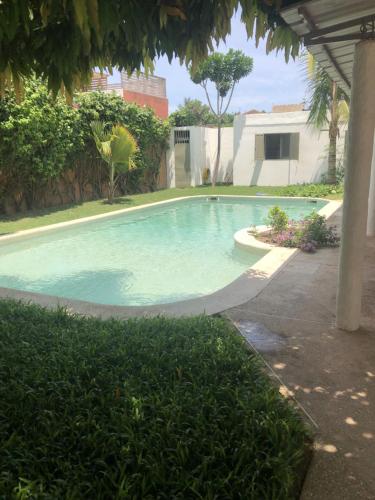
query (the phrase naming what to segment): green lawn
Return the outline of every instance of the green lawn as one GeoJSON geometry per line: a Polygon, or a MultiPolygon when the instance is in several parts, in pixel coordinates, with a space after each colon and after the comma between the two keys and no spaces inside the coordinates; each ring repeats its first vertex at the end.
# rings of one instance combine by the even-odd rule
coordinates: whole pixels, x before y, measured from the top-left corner
{"type": "Polygon", "coordinates": [[[62,311],[52,312],[10,301],[0,301],[0,498],[77,499],[153,498],[168,499],[202,498],[287,499],[296,498],[309,444],[308,433],[298,414],[281,396],[265,374],[258,358],[247,349],[243,340],[225,320],[205,316],[186,319],[168,319],[162,318],[122,321],[75,317],[62,311]]]}
{"type": "Polygon", "coordinates": [[[0,218],[0,234],[12,233],[18,231],[47,225],[118,210],[124,208],[161,201],[177,197],[196,195],[210,195],[214,194],[253,195],[260,193],[278,196],[305,196],[326,197],[332,199],[342,199],[342,190],[325,185],[309,185],[278,187],[264,187],[252,186],[248,187],[236,186],[218,186],[214,189],[208,186],[202,187],[178,189],[167,189],[151,193],[131,195],[118,198],[114,204],[110,205],[104,200],[98,200],[72,205],[53,208],[21,214],[10,218],[4,217],[0,218]]]}

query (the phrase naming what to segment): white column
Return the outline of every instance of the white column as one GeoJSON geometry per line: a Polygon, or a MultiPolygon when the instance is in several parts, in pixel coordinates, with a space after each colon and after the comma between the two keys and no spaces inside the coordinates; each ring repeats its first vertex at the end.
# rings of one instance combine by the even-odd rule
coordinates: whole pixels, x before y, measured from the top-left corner
{"type": "Polygon", "coordinates": [[[358,329],[360,322],[363,272],[362,268],[366,241],[366,232],[369,190],[375,123],[375,40],[366,40],[358,43],[355,48],[349,124],[349,129],[343,209],[342,236],[340,256],[338,289],[337,298],[337,326],[343,330],[354,331],[358,329]]]}
{"type": "Polygon", "coordinates": [[[367,222],[367,236],[375,236],[375,136],[374,134],[373,154],[372,159],[371,174],[371,178],[369,194],[368,219],[367,222]]]}

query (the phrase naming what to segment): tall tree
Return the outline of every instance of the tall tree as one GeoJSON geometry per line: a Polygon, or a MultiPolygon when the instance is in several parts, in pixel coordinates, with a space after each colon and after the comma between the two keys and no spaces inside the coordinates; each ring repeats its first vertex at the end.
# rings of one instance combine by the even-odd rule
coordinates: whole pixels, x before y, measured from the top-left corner
{"type": "Polygon", "coordinates": [[[323,126],[328,125],[329,140],[328,167],[327,183],[334,185],[337,181],[336,175],[337,171],[337,139],[340,133],[340,125],[347,122],[349,110],[348,105],[348,96],[337,85],[330,77],[327,72],[318,65],[311,54],[307,54],[307,64],[306,62],[309,82],[308,89],[310,95],[309,100],[310,114],[309,112],[308,122],[320,130],[323,126]]]}
{"type": "MultiPolygon", "coordinates": [[[[185,98],[183,104],[178,107],[178,109],[169,116],[170,124],[177,127],[182,126],[201,126],[214,124],[216,121],[215,115],[211,111],[209,106],[196,99],[185,98]]],[[[222,123],[226,125],[231,125],[233,122],[234,115],[230,113],[226,113],[223,117],[222,123]]]]}
{"type": "Polygon", "coordinates": [[[253,68],[253,59],[245,55],[242,51],[230,49],[227,54],[217,53],[213,53],[200,63],[197,67],[190,70],[191,78],[193,82],[202,86],[205,92],[208,102],[210,108],[215,117],[217,126],[217,151],[213,175],[212,176],[212,185],[215,186],[220,162],[221,148],[221,129],[223,122],[223,117],[226,113],[232,98],[234,89],[237,83],[251,72],[253,68]],[[215,91],[215,105],[213,105],[209,94],[208,85],[210,82],[214,85],[215,91]]]}

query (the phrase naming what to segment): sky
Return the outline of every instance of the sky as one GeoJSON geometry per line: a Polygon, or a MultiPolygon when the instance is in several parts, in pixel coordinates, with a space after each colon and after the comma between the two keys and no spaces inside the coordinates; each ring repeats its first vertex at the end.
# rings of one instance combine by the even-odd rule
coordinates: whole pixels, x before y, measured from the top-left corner
{"type": "MultiPolygon", "coordinates": [[[[238,12],[232,21],[231,35],[227,37],[226,43],[221,43],[216,50],[225,53],[231,48],[241,50],[247,55],[253,58],[253,71],[236,85],[228,112],[244,112],[254,108],[260,110],[271,111],[273,104],[301,103],[306,97],[306,86],[302,62],[290,60],[287,64],[281,51],[278,55],[274,53],[266,54],[265,44],[262,40],[256,49],[254,39],[247,40],[246,31],[238,12]]],[[[199,99],[206,104],[206,97],[203,89],[191,81],[186,66],[181,66],[178,60],[173,60],[170,65],[167,58],[163,57],[155,62],[154,75],[166,78],[167,84],[167,95],[169,102],[169,112],[175,111],[185,98],[199,99]]],[[[115,73],[111,81],[119,81],[119,75],[115,73]]]]}

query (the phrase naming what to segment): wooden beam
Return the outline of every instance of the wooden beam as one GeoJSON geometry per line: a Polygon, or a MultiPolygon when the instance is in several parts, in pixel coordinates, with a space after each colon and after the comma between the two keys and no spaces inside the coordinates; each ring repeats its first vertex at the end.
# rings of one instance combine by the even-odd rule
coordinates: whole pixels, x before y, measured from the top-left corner
{"type": "Polygon", "coordinates": [[[303,39],[306,46],[318,45],[330,43],[336,43],[344,41],[355,40],[373,39],[375,37],[371,34],[363,33],[352,33],[354,34],[341,35],[329,37],[312,38],[305,36],[303,39]]]}
{"type": "MultiPolygon", "coordinates": [[[[330,61],[343,81],[347,85],[349,89],[351,89],[351,85],[348,79],[340,67],[332,53],[329,47],[324,43],[322,46],[326,53],[330,61]]],[[[317,30],[316,24],[305,7],[301,7],[298,9],[298,13],[303,16],[308,26],[310,31],[313,32],[317,30]]]]}
{"type": "Polygon", "coordinates": [[[336,24],[325,28],[313,30],[304,37],[307,42],[310,42],[310,39],[316,38],[328,34],[343,30],[353,26],[357,26],[360,28],[361,25],[371,22],[373,22],[375,18],[375,13],[374,15],[370,15],[359,18],[352,20],[336,24]]]}

